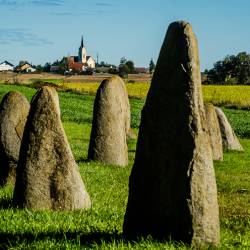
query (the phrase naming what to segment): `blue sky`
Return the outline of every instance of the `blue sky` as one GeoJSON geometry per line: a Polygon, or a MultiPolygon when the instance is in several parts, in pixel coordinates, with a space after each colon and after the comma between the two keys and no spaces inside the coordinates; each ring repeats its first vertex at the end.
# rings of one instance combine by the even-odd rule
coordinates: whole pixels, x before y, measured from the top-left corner
{"type": "Polygon", "coordinates": [[[117,65],[123,56],[134,61],[136,66],[147,66],[151,57],[156,61],[168,26],[171,22],[178,20],[185,20],[191,23],[199,41],[201,64],[202,69],[211,68],[214,62],[229,54],[235,54],[242,51],[250,52],[250,0],[244,0],[121,0],[11,0],[0,0],[0,61],[7,60],[15,64],[25,59],[35,64],[41,64],[54,61],[68,55],[76,55],[82,34],[88,54],[94,57],[99,53],[99,61],[106,61],[117,65]]]}

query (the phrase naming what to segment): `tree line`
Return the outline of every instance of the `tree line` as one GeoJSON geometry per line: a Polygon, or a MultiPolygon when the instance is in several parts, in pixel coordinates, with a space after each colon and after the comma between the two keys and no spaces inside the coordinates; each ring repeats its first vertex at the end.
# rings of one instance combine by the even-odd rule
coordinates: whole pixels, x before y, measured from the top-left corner
{"type": "Polygon", "coordinates": [[[205,70],[204,72],[207,77],[205,81],[205,83],[210,84],[246,84],[250,83],[250,55],[246,52],[241,52],[236,55],[230,55],[226,56],[223,60],[218,61],[214,63],[213,68],[209,70],[205,70]]]}

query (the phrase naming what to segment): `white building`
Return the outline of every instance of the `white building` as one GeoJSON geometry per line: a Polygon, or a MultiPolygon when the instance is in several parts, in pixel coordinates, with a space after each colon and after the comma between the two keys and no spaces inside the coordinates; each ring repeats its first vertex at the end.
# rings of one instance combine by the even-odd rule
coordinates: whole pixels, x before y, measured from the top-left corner
{"type": "Polygon", "coordinates": [[[24,71],[27,73],[32,73],[36,71],[36,69],[31,65],[27,63],[21,67],[23,70],[24,71]]]}
{"type": "Polygon", "coordinates": [[[13,65],[7,61],[3,61],[5,62],[0,63],[0,71],[13,71],[14,69],[14,65],[13,65]]]}
{"type": "Polygon", "coordinates": [[[83,68],[85,67],[89,67],[93,69],[95,68],[95,61],[93,57],[91,56],[87,56],[87,51],[84,45],[83,38],[83,36],[81,42],[78,53],[78,62],[82,63],[83,64],[83,68]]]}
{"type": "Polygon", "coordinates": [[[88,66],[89,67],[93,69],[95,68],[95,61],[93,57],[91,56],[87,56],[86,58],[86,62],[88,66]]]}

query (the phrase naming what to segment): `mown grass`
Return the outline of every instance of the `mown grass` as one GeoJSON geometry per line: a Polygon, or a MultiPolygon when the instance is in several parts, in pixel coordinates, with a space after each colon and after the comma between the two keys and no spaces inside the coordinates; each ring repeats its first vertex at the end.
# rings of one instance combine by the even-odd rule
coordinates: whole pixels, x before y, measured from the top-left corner
{"type": "MultiPolygon", "coordinates": [[[[0,249],[131,249],[189,249],[188,246],[171,242],[158,242],[151,238],[141,239],[135,242],[125,241],[122,237],[122,224],[126,206],[128,190],[128,180],[133,162],[136,144],[136,140],[128,141],[129,151],[129,167],[123,168],[86,161],[92,117],[92,109],[94,99],[93,95],[59,92],[63,124],[74,155],[79,166],[80,171],[92,200],[93,207],[88,211],[61,212],[18,210],[13,208],[11,203],[13,188],[11,185],[0,190],[0,249]]],[[[215,162],[215,166],[219,197],[221,230],[221,249],[250,249],[250,139],[249,132],[250,112],[245,110],[224,109],[237,132],[241,131],[242,138],[241,142],[246,152],[225,152],[223,162],[215,162]]],[[[140,120],[140,111],[144,103],[144,99],[130,99],[132,114],[132,122],[135,133],[137,132],[140,120]]],[[[17,90],[26,95],[30,101],[36,90],[28,87],[3,85],[0,88],[0,101],[4,94],[11,90],[17,90]]]]}

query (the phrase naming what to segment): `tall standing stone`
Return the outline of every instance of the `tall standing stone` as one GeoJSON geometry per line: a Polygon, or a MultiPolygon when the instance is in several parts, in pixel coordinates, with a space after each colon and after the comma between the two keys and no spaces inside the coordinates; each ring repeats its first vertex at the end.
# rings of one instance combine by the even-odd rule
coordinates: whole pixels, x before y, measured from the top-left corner
{"type": "Polygon", "coordinates": [[[90,199],[83,182],[77,165],[75,161],[60,119],[60,112],[59,101],[57,93],[53,88],[42,87],[33,98],[30,111],[25,128],[20,151],[20,156],[17,168],[17,174],[16,183],[14,191],[14,203],[20,207],[31,209],[71,210],[89,208],[91,205],[90,199]]]}
{"type": "Polygon", "coordinates": [[[217,107],[215,108],[219,123],[222,139],[223,149],[228,150],[244,151],[243,150],[243,148],[240,143],[231,126],[226,116],[222,110],[219,108],[217,107]]]}
{"type": "Polygon", "coordinates": [[[162,46],[155,71],[145,105],[143,109],[134,164],[129,181],[129,194],[123,229],[126,237],[133,238],[139,236],[151,235],[157,238],[169,238],[186,242],[198,247],[210,245],[217,245],[219,241],[219,222],[216,183],[211,148],[209,141],[202,97],[200,69],[197,41],[190,24],[182,21],[171,23],[162,46]]]}
{"type": "Polygon", "coordinates": [[[88,159],[103,162],[101,163],[125,166],[128,164],[128,152],[126,140],[126,133],[128,129],[128,114],[125,96],[125,85],[119,77],[112,77],[112,78],[103,80],[103,81],[99,87],[97,92],[94,104],[92,128],[90,139],[88,155],[88,159]]]}
{"type": "Polygon", "coordinates": [[[16,176],[16,168],[19,157],[19,152],[24,128],[29,111],[30,105],[26,98],[22,94],[18,92],[11,91],[4,96],[0,105],[0,185],[2,186],[8,184],[14,184],[16,176]]]}
{"type": "Polygon", "coordinates": [[[214,105],[210,103],[206,103],[205,106],[206,117],[208,130],[209,134],[210,142],[212,150],[214,160],[223,160],[223,153],[222,140],[220,128],[214,105]]]}
{"type": "Polygon", "coordinates": [[[122,88],[121,93],[123,96],[124,102],[123,106],[125,118],[125,123],[126,133],[127,139],[135,139],[136,137],[136,136],[132,130],[131,127],[131,118],[130,105],[128,95],[124,81],[120,77],[116,76],[116,80],[119,81],[122,88]]]}

